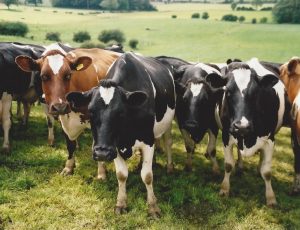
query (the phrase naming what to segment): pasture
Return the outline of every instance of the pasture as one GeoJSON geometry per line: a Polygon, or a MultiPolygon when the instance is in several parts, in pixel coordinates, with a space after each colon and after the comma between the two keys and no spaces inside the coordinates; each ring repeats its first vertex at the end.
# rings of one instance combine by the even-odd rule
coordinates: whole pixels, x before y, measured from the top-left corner
{"type": "MultiPolygon", "coordinates": [[[[220,134],[217,150],[217,158],[222,170],[221,175],[213,175],[210,162],[203,156],[206,146],[206,140],[197,147],[193,162],[193,172],[184,172],[186,154],[183,142],[175,123],[172,133],[174,142],[173,148],[175,171],[171,176],[166,173],[166,155],[157,152],[157,164],[154,168],[154,189],[162,215],[161,220],[152,220],[147,217],[146,190],[137,167],[139,156],[134,156],[129,161],[129,175],[127,184],[129,213],[116,217],[113,211],[117,193],[117,183],[113,164],[107,164],[108,178],[104,183],[94,179],[96,172],[96,162],[92,161],[91,152],[92,137],[88,130],[79,138],[80,148],[76,150],[77,166],[73,176],[63,177],[59,174],[64,165],[66,157],[66,147],[60,126],[56,124],[56,143],[54,148],[47,146],[47,130],[44,115],[40,106],[35,106],[32,110],[28,130],[21,129],[15,117],[11,138],[13,147],[10,156],[0,155],[0,229],[155,229],[274,229],[298,229],[300,225],[300,197],[290,197],[288,194],[293,177],[293,156],[290,144],[290,131],[286,128],[282,128],[276,139],[276,146],[273,161],[273,187],[279,205],[273,209],[266,207],[264,195],[265,189],[263,180],[256,172],[258,156],[244,160],[244,172],[242,176],[233,173],[231,180],[231,193],[229,198],[221,198],[218,194],[223,175],[223,152],[220,143],[220,134]]],[[[219,21],[223,14],[232,13],[229,5],[197,4],[173,5],[158,5],[159,12],[139,13],[113,13],[92,14],[88,11],[81,11],[69,9],[38,8],[40,12],[28,7],[14,7],[8,12],[2,4],[0,12],[1,19],[12,21],[16,20],[25,22],[29,25],[30,31],[26,38],[0,36],[0,41],[16,41],[41,44],[49,44],[44,38],[47,31],[60,32],[62,40],[76,46],[80,45],[72,42],[73,33],[82,30],[87,30],[92,36],[92,40],[96,41],[98,34],[105,29],[120,29],[125,33],[127,41],[134,37],[140,41],[138,52],[147,55],[163,55],[176,56],[187,60],[196,61],[223,62],[228,58],[248,59],[254,56],[267,61],[285,62],[292,56],[299,55],[300,44],[294,41],[300,32],[298,25],[250,24],[252,18],[268,17],[271,23],[271,12],[238,12],[233,14],[246,16],[246,22],[242,24],[219,21]],[[191,13],[208,11],[210,17],[208,21],[190,18],[191,13]],[[178,15],[175,20],[170,17],[174,14],[178,15]]],[[[14,104],[13,115],[16,109],[14,104]]]]}

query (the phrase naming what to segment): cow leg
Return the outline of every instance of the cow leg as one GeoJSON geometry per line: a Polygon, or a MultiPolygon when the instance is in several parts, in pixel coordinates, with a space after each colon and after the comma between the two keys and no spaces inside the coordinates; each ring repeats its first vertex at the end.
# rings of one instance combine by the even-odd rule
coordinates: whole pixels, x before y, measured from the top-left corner
{"type": "Polygon", "coordinates": [[[2,96],[2,125],[4,133],[3,150],[6,153],[10,152],[9,133],[11,126],[11,109],[12,99],[12,95],[8,94],[5,91],[2,96]]]}
{"type": "Polygon", "coordinates": [[[21,103],[18,99],[17,102],[17,115],[16,113],[18,120],[22,120],[23,116],[22,112],[21,103]]]}
{"type": "Polygon", "coordinates": [[[64,176],[68,175],[72,175],[74,171],[75,165],[75,157],[74,152],[76,148],[76,140],[70,140],[68,136],[64,133],[67,145],[68,154],[68,158],[65,164],[65,168],[62,170],[61,175],[65,175],[64,176]]]}
{"type": "Polygon", "coordinates": [[[229,146],[224,146],[224,152],[225,170],[225,175],[223,181],[221,185],[221,189],[219,194],[223,196],[227,196],[229,195],[230,187],[230,176],[233,169],[235,165],[235,163],[233,155],[233,145],[227,145],[229,146]]]}
{"type": "Polygon", "coordinates": [[[47,105],[43,103],[42,104],[46,117],[48,129],[48,145],[53,146],[54,146],[54,117],[50,114],[49,113],[49,109],[48,105],[47,105]]]}
{"type": "Polygon", "coordinates": [[[295,134],[295,131],[292,130],[292,143],[294,155],[294,169],[295,173],[294,177],[294,181],[291,193],[293,195],[300,194],[300,146],[298,142],[297,137],[295,134]]]}
{"type": "Polygon", "coordinates": [[[106,178],[106,170],[104,162],[98,162],[98,166],[97,179],[100,180],[105,180],[106,178]]]}
{"type": "Polygon", "coordinates": [[[185,166],[185,170],[188,171],[192,171],[192,160],[195,149],[195,143],[192,139],[187,131],[183,129],[180,129],[181,133],[185,143],[186,153],[187,151],[187,157],[185,166]]]}
{"type": "Polygon", "coordinates": [[[273,142],[269,140],[265,145],[264,149],[263,150],[263,158],[260,171],[261,173],[261,175],[265,182],[266,191],[265,196],[266,194],[266,202],[268,206],[273,206],[277,204],[274,192],[273,191],[271,183],[271,169],[272,157],[274,149],[274,142],[273,142]]]}
{"type": "Polygon", "coordinates": [[[243,173],[243,161],[241,153],[239,149],[237,149],[238,158],[237,163],[237,174],[240,175],[243,173]]]}
{"type": "Polygon", "coordinates": [[[23,103],[24,113],[22,119],[22,124],[23,126],[27,126],[28,122],[28,120],[30,112],[31,106],[29,102],[23,102],[22,105],[23,103]]]}
{"type": "Polygon", "coordinates": [[[161,138],[157,138],[156,140],[155,138],[155,148],[156,152],[161,153],[165,152],[164,151],[162,146],[161,145],[161,138]]]}
{"type": "Polygon", "coordinates": [[[220,171],[218,163],[216,159],[216,142],[217,132],[215,133],[211,130],[209,128],[208,133],[208,143],[206,152],[205,156],[210,158],[211,161],[213,165],[212,169],[215,174],[220,174],[220,171]]]}
{"type": "Polygon", "coordinates": [[[148,212],[150,216],[154,218],[158,218],[160,215],[160,209],[157,204],[157,200],[154,194],[153,187],[153,180],[152,163],[154,152],[154,146],[144,145],[141,147],[143,159],[143,163],[141,173],[141,177],[145,185],[147,190],[147,194],[148,212]]]}
{"type": "MultiPolygon", "coordinates": [[[[164,148],[167,154],[167,173],[173,173],[174,169],[174,165],[172,159],[172,153],[171,148],[173,143],[171,133],[171,127],[172,129],[171,125],[168,130],[163,134],[162,139],[163,137],[164,148]]],[[[151,166],[152,168],[152,165],[151,166]]]]}
{"type": "Polygon", "coordinates": [[[116,159],[114,159],[115,166],[116,170],[116,174],[118,182],[118,188],[117,203],[115,209],[115,213],[118,214],[122,214],[127,212],[127,200],[126,187],[126,183],[128,176],[128,168],[126,163],[124,159],[118,154],[116,159]]]}

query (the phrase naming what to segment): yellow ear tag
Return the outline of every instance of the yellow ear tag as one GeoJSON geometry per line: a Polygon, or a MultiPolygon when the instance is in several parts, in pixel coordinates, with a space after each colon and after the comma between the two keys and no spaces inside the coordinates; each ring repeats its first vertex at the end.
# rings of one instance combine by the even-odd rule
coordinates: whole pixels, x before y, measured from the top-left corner
{"type": "Polygon", "coordinates": [[[82,63],[80,64],[76,67],[77,72],[78,71],[81,70],[84,66],[82,63]]]}

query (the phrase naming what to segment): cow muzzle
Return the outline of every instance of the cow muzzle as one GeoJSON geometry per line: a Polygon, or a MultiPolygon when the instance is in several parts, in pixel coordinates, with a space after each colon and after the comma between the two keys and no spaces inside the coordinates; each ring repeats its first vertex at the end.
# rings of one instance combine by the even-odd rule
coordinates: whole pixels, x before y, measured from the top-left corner
{"type": "Polygon", "coordinates": [[[99,146],[95,146],[93,149],[93,159],[96,161],[111,161],[117,157],[117,154],[116,149],[115,149],[111,147],[99,146]]]}
{"type": "Polygon", "coordinates": [[[193,140],[197,142],[199,142],[200,138],[199,133],[199,123],[197,121],[193,120],[188,120],[184,123],[183,128],[186,130],[190,133],[193,140]]]}
{"type": "Polygon", "coordinates": [[[250,122],[246,123],[246,124],[239,121],[236,121],[238,122],[234,122],[231,126],[230,131],[233,135],[244,137],[248,135],[252,130],[252,126],[250,122]]]}
{"type": "Polygon", "coordinates": [[[50,114],[55,115],[63,115],[71,112],[71,111],[70,107],[68,103],[62,102],[64,103],[56,103],[51,105],[49,111],[50,114]]]}

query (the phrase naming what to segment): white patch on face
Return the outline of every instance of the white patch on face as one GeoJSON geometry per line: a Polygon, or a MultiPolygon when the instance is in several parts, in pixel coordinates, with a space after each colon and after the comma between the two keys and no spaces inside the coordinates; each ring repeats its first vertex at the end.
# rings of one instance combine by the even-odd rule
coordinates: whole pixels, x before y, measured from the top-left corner
{"type": "Polygon", "coordinates": [[[249,67],[254,69],[256,72],[258,76],[264,76],[269,74],[274,75],[274,73],[273,73],[265,68],[265,67],[262,66],[260,62],[259,62],[257,58],[252,58],[251,60],[246,62],[249,66],[249,67]]]}
{"type": "Polygon", "coordinates": [[[199,84],[191,83],[190,89],[193,95],[193,97],[195,97],[199,95],[203,86],[203,84],[201,83],[199,84]]]}
{"type": "Polygon", "coordinates": [[[62,55],[58,54],[55,55],[47,56],[47,59],[50,67],[52,71],[55,75],[59,73],[59,71],[63,65],[63,61],[64,57],[62,55]]]}
{"type": "Polygon", "coordinates": [[[241,120],[240,121],[242,127],[247,127],[249,125],[249,121],[243,116],[241,120]]]}
{"type": "Polygon", "coordinates": [[[232,71],[235,81],[241,93],[242,97],[244,96],[243,94],[243,90],[245,90],[247,88],[250,81],[250,79],[251,71],[248,69],[237,69],[232,71]]]}
{"type": "Polygon", "coordinates": [[[157,122],[155,117],[155,122],[153,130],[154,134],[154,137],[157,138],[161,137],[168,129],[171,126],[173,118],[174,118],[175,110],[176,109],[170,109],[167,105],[167,109],[164,115],[162,120],[158,122],[157,122]]]}
{"type": "MultiPolygon", "coordinates": [[[[275,132],[277,132],[280,128],[282,125],[283,119],[285,108],[285,89],[284,84],[280,81],[279,80],[277,84],[273,86],[273,88],[276,92],[279,98],[279,103],[278,116],[278,120],[275,132]]],[[[296,98],[298,97],[299,93],[298,94],[296,98]]],[[[295,103],[295,100],[294,101],[295,103]]]]}
{"type": "Polygon", "coordinates": [[[206,72],[208,73],[206,74],[216,73],[220,75],[222,74],[216,69],[210,66],[203,63],[198,63],[196,66],[201,68],[202,69],[206,72]]]}
{"type": "Polygon", "coordinates": [[[53,50],[59,50],[62,54],[66,55],[66,52],[57,44],[59,43],[52,43],[54,44],[50,44],[49,46],[44,46],[45,50],[42,55],[43,57],[48,51],[53,50]]]}
{"type": "Polygon", "coordinates": [[[103,88],[105,87],[100,86],[99,89],[100,95],[104,101],[106,105],[108,105],[112,99],[114,95],[115,89],[115,87],[103,88]]]}
{"type": "Polygon", "coordinates": [[[90,128],[90,123],[87,121],[83,123],[82,124],[81,119],[80,117],[81,113],[70,112],[69,114],[59,116],[60,122],[61,120],[62,127],[65,133],[66,133],[70,140],[76,140],[78,137],[86,128],[90,128]]]}

